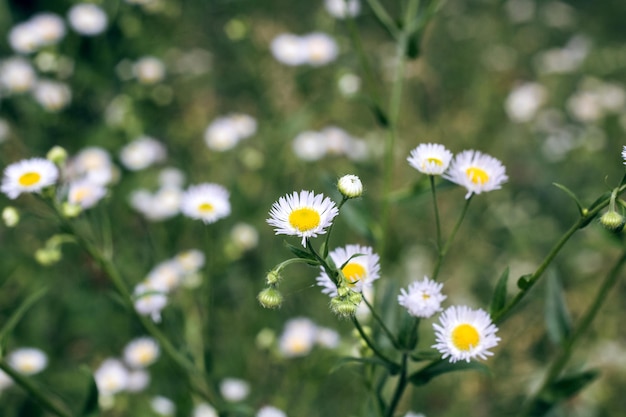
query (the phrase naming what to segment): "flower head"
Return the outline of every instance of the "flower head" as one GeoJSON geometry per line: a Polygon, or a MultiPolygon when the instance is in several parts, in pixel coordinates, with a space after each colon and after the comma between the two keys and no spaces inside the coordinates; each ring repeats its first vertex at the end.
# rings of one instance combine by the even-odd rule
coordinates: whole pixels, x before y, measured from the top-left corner
{"type": "Polygon", "coordinates": [[[27,375],[31,375],[36,374],[45,369],[48,363],[47,355],[39,349],[35,348],[20,348],[10,353],[7,358],[9,365],[18,372],[27,375]]]}
{"type": "Polygon", "coordinates": [[[451,363],[461,360],[469,361],[476,357],[484,359],[493,354],[488,349],[496,346],[500,340],[495,334],[498,330],[487,313],[481,309],[473,310],[465,306],[451,306],[442,313],[438,323],[433,324],[436,335],[436,344],[431,347],[440,351],[444,359],[448,357],[451,363]]]}
{"type": "Polygon", "coordinates": [[[345,175],[338,180],[337,187],[344,197],[349,198],[356,198],[361,196],[363,191],[363,186],[361,181],[359,177],[355,175],[345,175]]]}
{"type": "Polygon", "coordinates": [[[86,36],[93,36],[102,33],[106,28],[108,24],[108,18],[105,12],[97,5],[88,3],[82,3],[72,6],[68,13],[68,19],[71,27],[77,32],[86,36]]]}
{"type": "Polygon", "coordinates": [[[133,368],[144,368],[152,364],[158,359],[160,351],[159,346],[155,340],[149,337],[140,337],[129,342],[124,349],[124,359],[127,364],[133,368]]]}
{"type": "MultiPolygon", "coordinates": [[[[348,287],[354,291],[361,292],[364,287],[368,287],[372,285],[373,281],[377,280],[380,276],[379,256],[373,252],[373,248],[357,245],[348,245],[343,248],[338,248],[330,252],[330,256],[336,266],[340,268],[347,282],[348,287]]],[[[334,297],[338,296],[337,287],[335,284],[322,268],[321,273],[317,278],[318,285],[323,287],[322,292],[334,297]]]]}
{"type": "Polygon", "coordinates": [[[275,407],[267,405],[265,405],[259,409],[255,417],[287,417],[286,413],[279,409],[275,407]]]}
{"type": "Polygon", "coordinates": [[[442,175],[448,167],[453,157],[452,153],[440,144],[426,143],[428,144],[421,144],[411,151],[410,155],[407,159],[410,165],[422,173],[430,175],[442,175]]]}
{"type": "Polygon", "coordinates": [[[107,191],[105,187],[99,184],[83,179],[70,182],[68,194],[68,202],[71,204],[77,205],[84,209],[90,208],[96,205],[106,195],[107,191]]]}
{"type": "Polygon", "coordinates": [[[506,182],[508,178],[505,172],[505,168],[499,160],[481,152],[473,150],[466,150],[456,156],[452,162],[450,168],[443,176],[450,181],[465,187],[468,191],[465,197],[467,199],[473,194],[478,194],[489,191],[500,189],[502,183],[506,182]]]}
{"type": "Polygon", "coordinates": [[[100,395],[113,395],[126,389],[128,384],[129,373],[120,360],[109,358],[104,361],[94,373],[94,378],[98,388],[100,395]]]}
{"type": "Polygon", "coordinates": [[[286,357],[295,357],[306,356],[313,348],[315,344],[317,336],[317,325],[308,318],[300,317],[291,319],[286,324],[279,341],[279,349],[282,355],[286,357]]]}
{"type": "Polygon", "coordinates": [[[211,183],[206,183],[198,185],[190,186],[184,194],[181,203],[181,212],[188,217],[201,220],[206,224],[213,223],[229,215],[231,211],[229,199],[229,193],[225,188],[220,185],[211,183]]]}
{"type": "Polygon", "coordinates": [[[142,170],[154,164],[162,161],[166,158],[167,152],[165,147],[162,143],[155,139],[147,136],[141,136],[123,147],[120,152],[120,159],[123,165],[130,170],[135,171],[142,170]]]}
{"type": "Polygon", "coordinates": [[[441,310],[441,302],[447,298],[446,296],[441,294],[442,284],[428,279],[428,277],[424,277],[423,281],[416,281],[410,284],[407,290],[401,288],[401,293],[398,297],[399,304],[407,309],[410,315],[417,317],[426,318],[430,317],[441,310]]]}
{"type": "Polygon", "coordinates": [[[244,400],[248,395],[250,391],[250,387],[249,383],[244,380],[236,378],[226,378],[221,381],[219,388],[222,395],[226,400],[232,402],[236,402],[244,400]]]}
{"type": "Polygon", "coordinates": [[[321,194],[316,195],[311,191],[301,191],[300,193],[294,192],[290,195],[280,198],[279,201],[274,203],[270,211],[270,218],[266,220],[268,224],[275,227],[275,233],[279,234],[294,235],[302,237],[302,245],[306,247],[306,239],[317,235],[326,233],[325,229],[331,225],[333,219],[338,213],[338,209],[333,201],[321,194]]]}
{"type": "Polygon", "coordinates": [[[59,175],[57,167],[51,161],[41,158],[32,158],[14,163],[10,165],[5,169],[1,187],[1,191],[7,195],[10,199],[14,199],[24,192],[28,193],[41,191],[42,189],[55,183],[59,175]]]}

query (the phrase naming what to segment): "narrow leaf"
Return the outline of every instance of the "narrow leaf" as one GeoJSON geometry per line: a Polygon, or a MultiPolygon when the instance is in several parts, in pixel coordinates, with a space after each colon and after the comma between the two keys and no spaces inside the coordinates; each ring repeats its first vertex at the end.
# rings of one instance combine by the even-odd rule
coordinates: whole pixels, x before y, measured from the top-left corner
{"type": "Polygon", "coordinates": [[[332,373],[345,366],[353,363],[362,364],[370,364],[379,365],[384,367],[388,369],[391,374],[395,374],[399,371],[398,367],[394,365],[376,357],[344,357],[339,360],[331,370],[330,373],[332,373]]]}
{"type": "Polygon", "coordinates": [[[300,248],[289,243],[285,242],[286,247],[297,257],[303,259],[311,260],[317,262],[317,261],[314,256],[314,255],[300,248]]]}
{"type": "Polygon", "coordinates": [[[492,317],[498,313],[506,304],[507,289],[507,285],[509,276],[509,266],[503,272],[497,282],[491,302],[489,310],[492,317]]]}
{"type": "Polygon", "coordinates": [[[475,370],[485,374],[490,375],[490,369],[485,365],[478,362],[459,362],[451,363],[445,360],[441,360],[420,370],[412,374],[409,378],[410,382],[415,385],[423,385],[427,383],[432,379],[437,376],[447,373],[459,371],[475,370]]]}
{"type": "Polygon", "coordinates": [[[577,196],[573,193],[570,189],[563,185],[558,183],[553,183],[553,185],[560,189],[570,196],[574,201],[578,207],[579,213],[583,214],[583,207],[577,196]]]}
{"type": "Polygon", "coordinates": [[[83,372],[86,373],[89,379],[88,389],[84,404],[82,408],[81,417],[95,417],[99,415],[99,401],[98,403],[99,395],[98,388],[95,380],[90,370],[87,367],[83,368],[83,372]]]}
{"type": "Polygon", "coordinates": [[[556,274],[552,272],[548,275],[547,280],[545,312],[545,318],[548,335],[554,344],[561,344],[571,334],[571,320],[565,300],[562,287],[556,274]]]}
{"type": "Polygon", "coordinates": [[[566,376],[554,382],[548,389],[547,393],[549,397],[555,401],[565,400],[575,395],[592,382],[601,374],[598,370],[590,370],[575,374],[566,376]]]}
{"type": "Polygon", "coordinates": [[[0,342],[1,344],[4,340],[19,322],[26,313],[39,299],[43,297],[48,290],[48,288],[44,287],[35,292],[28,297],[9,318],[0,331],[0,342]]]}

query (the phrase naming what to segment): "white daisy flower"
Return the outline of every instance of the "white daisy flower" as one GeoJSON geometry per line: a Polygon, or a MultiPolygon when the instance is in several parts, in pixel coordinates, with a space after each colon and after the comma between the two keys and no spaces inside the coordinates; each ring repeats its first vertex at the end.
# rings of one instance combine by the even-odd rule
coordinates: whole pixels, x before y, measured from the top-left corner
{"type": "Polygon", "coordinates": [[[115,169],[111,161],[111,157],[107,151],[99,147],[88,147],[83,149],[73,158],[69,161],[66,170],[66,176],[73,179],[83,178],[97,184],[106,185],[113,181],[114,177],[115,169]]]}
{"type": "Polygon", "coordinates": [[[8,388],[13,385],[13,381],[11,377],[7,374],[4,371],[0,370],[0,393],[4,390],[8,388]]]}
{"type": "Polygon", "coordinates": [[[180,253],[176,255],[174,259],[179,265],[182,271],[186,274],[190,274],[195,273],[201,269],[205,264],[205,256],[203,252],[197,249],[191,249],[180,253]]]}
{"type": "Polygon", "coordinates": [[[313,131],[303,131],[295,137],[292,143],[292,148],[297,157],[305,161],[315,161],[319,160],[325,156],[327,152],[327,144],[326,137],[319,132],[313,131]]]}
{"type": "Polygon", "coordinates": [[[15,199],[22,193],[28,193],[37,192],[48,186],[55,184],[59,174],[57,167],[51,161],[41,158],[33,158],[24,160],[11,164],[5,168],[1,187],[1,191],[7,195],[10,199],[15,199]]]}
{"type": "Polygon", "coordinates": [[[29,22],[37,35],[37,40],[38,46],[52,45],[58,43],[65,35],[66,31],[64,22],[62,18],[54,13],[44,12],[45,13],[40,13],[32,17],[29,22]]]}
{"type": "Polygon", "coordinates": [[[45,81],[38,81],[35,86],[32,92],[34,98],[46,111],[53,112],[57,112],[68,106],[71,100],[72,96],[71,90],[67,84],[54,81],[43,80],[45,81]]]}
{"type": "Polygon", "coordinates": [[[15,25],[9,30],[8,37],[8,42],[11,48],[16,52],[23,54],[28,54],[36,51],[39,46],[39,36],[33,24],[29,21],[15,25]]]}
{"type": "Polygon", "coordinates": [[[236,402],[244,400],[248,395],[250,391],[250,387],[249,383],[241,379],[233,378],[226,378],[222,380],[219,386],[220,392],[224,398],[228,401],[232,402],[236,402]]]}
{"type": "Polygon", "coordinates": [[[213,223],[220,219],[228,216],[231,212],[231,208],[229,200],[229,193],[225,188],[220,185],[212,183],[206,183],[198,185],[190,186],[183,195],[181,203],[181,212],[188,217],[201,220],[206,224],[213,223]]]}
{"type": "Polygon", "coordinates": [[[14,369],[20,373],[26,375],[33,375],[39,373],[47,367],[48,361],[47,355],[39,349],[35,348],[20,348],[10,353],[7,358],[8,364],[14,369]]]}
{"type": "Polygon", "coordinates": [[[253,249],[257,247],[259,240],[259,233],[255,227],[249,224],[240,222],[233,226],[230,232],[230,238],[233,243],[238,250],[245,251],[253,249]]]}
{"type": "Polygon", "coordinates": [[[280,337],[278,347],[281,354],[286,357],[297,357],[309,355],[315,344],[317,339],[317,325],[308,318],[300,317],[298,318],[290,319],[285,325],[284,329],[280,337]]]}
{"type": "Polygon", "coordinates": [[[493,354],[488,349],[496,346],[501,339],[495,335],[498,330],[487,313],[481,309],[473,310],[466,306],[451,306],[442,313],[439,319],[439,324],[433,323],[436,335],[436,344],[431,346],[441,352],[443,359],[448,358],[450,362],[464,360],[468,362],[475,357],[485,359],[493,354]]]}
{"type": "Polygon", "coordinates": [[[422,173],[429,175],[442,175],[446,170],[450,164],[453,154],[442,145],[438,144],[426,143],[428,144],[421,144],[411,151],[410,155],[407,159],[410,165],[422,173]]]}
{"type": "Polygon", "coordinates": [[[106,195],[107,191],[105,187],[99,184],[84,179],[71,182],[69,185],[68,197],[68,201],[70,204],[77,205],[85,209],[93,207],[106,195]]]}
{"type": "Polygon", "coordinates": [[[205,403],[200,403],[194,407],[192,414],[192,417],[218,417],[218,414],[214,407],[209,404],[205,403]]]}
{"type": "Polygon", "coordinates": [[[287,414],[281,410],[277,408],[272,406],[267,405],[262,407],[257,411],[255,417],[287,417],[287,414]]]}
{"type": "Polygon", "coordinates": [[[170,292],[179,286],[183,278],[184,271],[180,263],[174,259],[171,259],[158,263],[149,273],[145,280],[150,286],[163,289],[167,292],[170,292]]]}
{"type": "Polygon", "coordinates": [[[429,279],[425,276],[422,281],[416,281],[410,284],[407,290],[401,288],[401,293],[398,297],[399,304],[407,309],[410,315],[423,318],[427,318],[442,310],[441,306],[441,302],[447,298],[446,296],[441,294],[443,283],[438,283],[429,279]]]}
{"type": "Polygon", "coordinates": [[[94,4],[86,3],[82,3],[72,6],[68,13],[68,19],[71,27],[80,34],[87,36],[93,36],[102,33],[106,28],[108,24],[108,18],[105,12],[101,8],[94,4]]]}
{"type": "Polygon", "coordinates": [[[147,56],[141,58],[133,64],[132,69],[133,74],[141,84],[147,84],[145,85],[155,84],[161,81],[165,78],[165,65],[160,59],[151,56],[147,56]]]}
{"type": "Polygon", "coordinates": [[[335,60],[339,53],[339,49],[335,40],[327,34],[315,32],[317,33],[311,33],[303,37],[302,40],[307,56],[307,61],[310,65],[317,66],[323,66],[335,60]]]}
{"type": "Polygon", "coordinates": [[[316,337],[316,343],[320,346],[329,349],[333,349],[338,347],[340,343],[341,338],[339,333],[333,329],[324,327],[318,327],[316,337]]]}
{"type": "Polygon", "coordinates": [[[20,57],[13,57],[1,62],[0,69],[0,86],[2,86],[11,93],[23,93],[30,90],[35,85],[37,77],[35,71],[29,61],[26,60],[20,57]]]}
{"type": "Polygon", "coordinates": [[[137,285],[134,290],[134,306],[137,312],[142,315],[149,315],[153,321],[158,322],[161,320],[161,311],[167,304],[167,289],[162,287],[158,287],[153,283],[144,282],[137,285]]]}
{"type": "Polygon", "coordinates": [[[306,63],[307,57],[305,44],[302,38],[297,35],[289,33],[284,33],[275,37],[270,44],[270,49],[272,54],[276,60],[289,66],[298,66],[306,63]]]}
{"type": "MultiPolygon", "coordinates": [[[[370,287],[374,281],[380,277],[380,273],[379,256],[373,252],[373,248],[357,245],[348,245],[344,248],[337,248],[329,253],[334,263],[342,272],[352,290],[362,292],[363,288],[370,287]]],[[[332,297],[338,296],[336,285],[322,268],[321,275],[316,279],[319,286],[323,287],[322,292],[332,297]]]]}
{"type": "Polygon", "coordinates": [[[165,397],[161,396],[156,396],[151,399],[150,404],[153,411],[158,414],[162,416],[170,416],[174,415],[176,411],[176,407],[173,401],[165,397]]]}
{"type": "Polygon", "coordinates": [[[151,380],[150,375],[146,370],[142,369],[137,369],[129,371],[128,376],[128,380],[126,388],[127,391],[136,393],[145,390],[148,386],[151,380]]]}
{"type": "Polygon", "coordinates": [[[109,358],[104,361],[94,373],[94,378],[100,395],[105,396],[110,396],[127,389],[129,373],[122,363],[122,362],[116,359],[109,358]]]}
{"type": "Polygon", "coordinates": [[[160,352],[159,346],[155,340],[149,337],[140,337],[129,342],[124,349],[123,354],[126,364],[133,368],[145,368],[152,364],[158,359],[160,352]]]}
{"type": "Polygon", "coordinates": [[[465,197],[467,199],[473,194],[481,194],[479,193],[500,189],[502,184],[508,180],[504,167],[500,161],[489,155],[473,150],[467,150],[455,156],[448,171],[444,174],[444,178],[459,185],[464,186],[468,191],[465,197]]]}
{"type": "Polygon", "coordinates": [[[361,5],[359,0],[325,0],[325,7],[328,13],[332,16],[338,19],[344,19],[347,17],[353,17],[359,14],[361,5]]]}
{"type": "Polygon", "coordinates": [[[135,171],[142,170],[154,164],[162,161],[166,158],[167,154],[166,148],[162,143],[155,139],[147,136],[141,136],[123,147],[120,152],[120,159],[123,165],[130,170],[135,171]]]}
{"type": "Polygon", "coordinates": [[[270,211],[270,218],[266,220],[268,224],[275,227],[275,234],[280,234],[293,235],[302,237],[302,245],[306,247],[306,239],[317,235],[326,233],[326,228],[330,226],[334,217],[338,214],[338,210],[334,202],[322,194],[315,195],[312,191],[303,191],[299,193],[295,192],[284,197],[280,197],[279,201],[274,203],[270,211]]]}

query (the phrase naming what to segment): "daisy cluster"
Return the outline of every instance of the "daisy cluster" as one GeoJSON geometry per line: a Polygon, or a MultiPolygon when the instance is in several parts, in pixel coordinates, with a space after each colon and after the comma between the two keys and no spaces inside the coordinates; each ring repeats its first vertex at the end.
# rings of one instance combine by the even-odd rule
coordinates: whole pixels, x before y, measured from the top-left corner
{"type": "Polygon", "coordinates": [[[369,151],[367,143],[362,139],[354,137],[344,130],[336,126],[328,126],[319,131],[306,130],[300,133],[292,140],[292,149],[295,155],[300,159],[306,161],[317,161],[327,156],[345,156],[354,161],[361,161],[365,159],[369,156],[369,151]]]}
{"type": "Polygon", "coordinates": [[[283,33],[277,36],[271,41],[270,48],[272,54],[277,61],[289,66],[295,66],[308,65],[316,67],[323,66],[328,64],[336,59],[339,53],[339,49],[335,40],[327,34],[319,32],[315,32],[301,36],[290,33],[283,33]]]}
{"type": "Polygon", "coordinates": [[[202,281],[199,272],[205,264],[205,257],[203,253],[195,248],[181,253],[174,257],[159,263],[152,268],[142,282],[135,286],[133,293],[135,298],[134,306],[137,312],[143,315],[148,315],[155,321],[160,321],[161,315],[161,311],[166,307],[168,300],[168,295],[182,285],[189,287],[195,287],[202,281]]]}
{"type": "Polygon", "coordinates": [[[490,191],[500,189],[502,184],[508,180],[504,167],[500,161],[493,157],[475,150],[466,150],[453,157],[453,154],[442,145],[428,143],[419,145],[411,151],[408,160],[409,164],[418,171],[431,176],[442,175],[446,179],[467,189],[466,199],[470,198],[472,195],[490,191]]]}

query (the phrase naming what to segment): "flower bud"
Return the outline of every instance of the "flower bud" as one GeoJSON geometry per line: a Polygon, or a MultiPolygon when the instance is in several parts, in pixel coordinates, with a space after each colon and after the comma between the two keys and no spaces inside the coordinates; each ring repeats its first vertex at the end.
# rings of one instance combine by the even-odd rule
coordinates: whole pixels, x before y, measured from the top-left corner
{"type": "Polygon", "coordinates": [[[266,288],[258,294],[257,298],[260,303],[263,307],[272,309],[279,308],[283,300],[283,296],[275,287],[271,286],[266,288]]]}
{"type": "Polygon", "coordinates": [[[60,260],[62,256],[61,251],[57,248],[49,248],[45,248],[39,249],[35,252],[35,258],[37,262],[44,266],[48,266],[52,265],[56,263],[60,260]]]}
{"type": "Polygon", "coordinates": [[[63,203],[62,208],[62,212],[65,217],[70,218],[76,217],[82,212],[82,208],[80,205],[68,203],[63,203]]]}
{"type": "Polygon", "coordinates": [[[610,210],[603,214],[600,218],[600,223],[608,230],[612,232],[618,233],[622,231],[626,222],[623,216],[617,212],[612,210],[610,210]]]}
{"type": "Polygon", "coordinates": [[[362,293],[354,291],[350,291],[349,295],[348,296],[348,300],[356,306],[358,307],[358,305],[362,302],[363,298],[363,297],[362,293]]]}
{"type": "Polygon", "coordinates": [[[58,146],[54,146],[47,152],[46,158],[58,166],[63,166],[67,159],[68,155],[66,150],[62,147],[58,146]]]}
{"type": "Polygon", "coordinates": [[[3,209],[2,214],[2,218],[4,222],[7,227],[13,227],[17,225],[19,223],[20,217],[18,210],[14,207],[12,206],[8,206],[3,209]]]}
{"type": "Polygon", "coordinates": [[[266,283],[269,285],[274,285],[278,283],[280,281],[281,277],[278,271],[275,270],[271,270],[266,276],[266,283]]]}
{"type": "Polygon", "coordinates": [[[363,191],[363,186],[358,176],[352,175],[345,175],[338,180],[337,187],[338,189],[345,198],[356,198],[361,196],[363,191]]]}
{"type": "Polygon", "coordinates": [[[334,313],[343,318],[350,318],[354,316],[358,307],[347,298],[338,296],[331,299],[330,306],[331,309],[334,313]]]}

